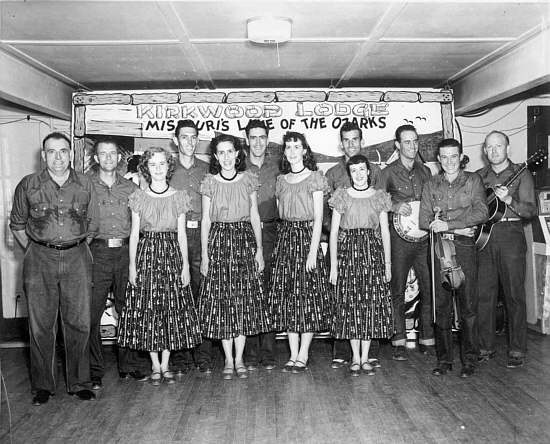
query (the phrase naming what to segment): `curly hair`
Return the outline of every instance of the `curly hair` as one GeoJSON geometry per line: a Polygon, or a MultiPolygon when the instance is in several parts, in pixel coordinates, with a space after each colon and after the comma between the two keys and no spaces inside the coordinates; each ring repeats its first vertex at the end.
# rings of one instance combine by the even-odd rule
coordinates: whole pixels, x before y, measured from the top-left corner
{"type": "Polygon", "coordinates": [[[286,158],[284,151],[286,148],[286,143],[291,141],[294,142],[301,142],[302,146],[306,151],[303,157],[303,163],[305,167],[312,171],[316,171],[318,168],[311,149],[306,139],[304,134],[298,132],[294,132],[288,131],[283,137],[283,144],[284,148],[280,163],[280,171],[284,174],[291,172],[291,168],[290,164],[286,158]]]}
{"type": "Polygon", "coordinates": [[[215,175],[221,172],[221,166],[216,156],[217,154],[217,148],[220,143],[227,142],[231,143],[237,152],[237,156],[235,166],[237,172],[241,172],[246,170],[246,155],[239,139],[231,135],[226,134],[222,134],[213,138],[210,144],[210,159],[209,172],[215,175]]]}
{"type": "Polygon", "coordinates": [[[156,153],[163,153],[165,157],[168,164],[168,169],[167,173],[166,178],[167,183],[169,183],[175,171],[176,167],[176,161],[174,157],[167,151],[163,148],[159,147],[150,147],[144,152],[142,156],[138,167],[139,171],[143,176],[146,179],[147,183],[151,184],[151,175],[149,171],[148,162],[156,153]]]}
{"type": "Polygon", "coordinates": [[[368,180],[367,183],[370,188],[371,182],[371,178],[370,174],[371,172],[371,168],[370,164],[368,160],[364,155],[359,154],[354,156],[353,156],[347,161],[346,166],[346,170],[350,179],[350,181],[354,186],[353,180],[351,177],[351,173],[350,168],[352,165],[365,164],[368,172],[369,172],[368,180]]]}

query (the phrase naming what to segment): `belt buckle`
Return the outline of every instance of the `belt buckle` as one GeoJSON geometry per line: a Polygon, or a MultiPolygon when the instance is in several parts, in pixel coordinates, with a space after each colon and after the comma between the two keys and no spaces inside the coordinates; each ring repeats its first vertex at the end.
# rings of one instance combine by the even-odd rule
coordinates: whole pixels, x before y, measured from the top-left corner
{"type": "Polygon", "coordinates": [[[187,228],[198,228],[199,224],[199,222],[194,220],[187,220],[186,224],[187,228]]]}
{"type": "Polygon", "coordinates": [[[454,234],[450,233],[443,233],[442,235],[442,239],[444,239],[454,241],[454,234]]]}
{"type": "Polygon", "coordinates": [[[114,239],[109,239],[107,240],[107,244],[108,248],[115,248],[122,247],[123,243],[123,239],[119,238],[112,238],[114,239]]]}

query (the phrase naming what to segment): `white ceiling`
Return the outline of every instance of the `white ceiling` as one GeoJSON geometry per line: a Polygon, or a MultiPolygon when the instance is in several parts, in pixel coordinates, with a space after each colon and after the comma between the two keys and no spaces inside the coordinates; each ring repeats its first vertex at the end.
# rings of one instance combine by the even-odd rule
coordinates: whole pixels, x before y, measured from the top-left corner
{"type": "Polygon", "coordinates": [[[0,3],[0,49],[76,88],[90,89],[187,88],[197,86],[204,88],[278,86],[442,86],[458,79],[507,51],[549,25],[549,5],[547,1],[514,3],[506,2],[382,2],[333,0],[329,1],[202,1],[168,2],[105,2],[5,1],[0,3]],[[246,40],[246,19],[262,15],[284,16],[292,19],[292,40],[279,46],[279,65],[276,46],[252,44],[246,40]]]}

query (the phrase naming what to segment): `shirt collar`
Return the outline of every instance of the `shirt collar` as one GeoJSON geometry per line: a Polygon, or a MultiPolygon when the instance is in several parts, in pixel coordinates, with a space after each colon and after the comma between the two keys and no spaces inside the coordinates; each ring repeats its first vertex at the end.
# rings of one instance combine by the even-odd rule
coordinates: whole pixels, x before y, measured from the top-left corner
{"type": "MultiPolygon", "coordinates": [[[[43,183],[47,182],[51,180],[52,182],[56,183],[51,176],[47,168],[47,167],[42,170],[42,171],[39,176],[40,181],[43,183]]],[[[75,170],[71,168],[69,168],[69,175],[66,182],[64,183],[69,183],[74,182],[78,184],[82,184],[81,183],[75,170]]]]}

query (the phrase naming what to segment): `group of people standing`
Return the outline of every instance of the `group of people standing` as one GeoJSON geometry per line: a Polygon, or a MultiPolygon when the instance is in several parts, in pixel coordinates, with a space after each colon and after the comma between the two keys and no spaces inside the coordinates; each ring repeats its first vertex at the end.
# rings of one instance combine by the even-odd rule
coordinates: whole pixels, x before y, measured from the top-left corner
{"type": "MultiPolygon", "coordinates": [[[[16,188],[10,228],[25,249],[24,281],[29,307],[33,404],[45,404],[56,391],[55,338],[59,318],[65,343],[68,391],[84,401],[96,397],[91,389],[101,389],[104,370],[99,326],[109,289],[113,290],[118,318],[118,367],[120,377],[150,382],[155,385],[175,383],[175,376],[196,367],[206,375],[213,370],[213,341],[220,340],[224,354],[223,379],[245,378],[260,366],[271,371],[278,363],[274,352],[275,332],[287,331],[290,354],[282,371],[302,374],[308,367],[310,344],[315,332],[329,331],[335,340],[333,368],[349,362],[350,375],[373,374],[380,361],[369,353],[372,338],[392,339],[394,361],[406,360],[404,295],[409,269],[413,267],[419,280],[421,297],[420,350],[428,354],[435,347],[438,363],[433,373],[440,376],[452,369],[453,353],[451,332],[452,294],[436,284],[435,329],[432,313],[428,241],[412,243],[400,238],[387,214],[411,214],[411,203],[420,201],[419,227],[446,236],[453,244],[466,281],[456,292],[461,331],[462,377],[472,376],[477,361],[494,357],[494,315],[499,278],[505,287],[505,297],[516,303],[509,306],[509,367],[522,365],[525,351],[525,295],[517,282],[522,282],[520,237],[521,218],[528,219],[536,213],[532,178],[527,171],[513,188],[498,186],[516,168],[507,158],[509,139],[501,132],[490,132],[483,145],[491,164],[478,175],[461,169],[462,147],[454,138],[439,143],[438,156],[443,172],[435,177],[418,159],[418,134],[412,125],[397,128],[395,142],[400,157],[382,171],[361,154],[362,131],[355,123],[345,123],[339,133],[345,157],[324,175],[318,168],[304,134],[290,131],[284,135],[282,153],[268,152],[269,128],[262,120],[251,120],[246,128],[247,151],[233,135],[219,135],[210,142],[210,164],[195,157],[199,131],[192,120],[179,121],[173,139],[178,148],[177,158],[162,148],[150,147],[141,157],[139,170],[147,185],[141,188],[120,176],[116,169],[122,157],[115,139],[99,139],[92,152],[99,168],[88,176],[71,169],[72,154],[67,137],[55,132],[44,138],[42,154],[47,167],[42,172],[25,177],[16,188]],[[489,217],[484,186],[495,186],[499,197],[508,204],[507,216],[479,258],[496,282],[478,291],[478,255],[474,242],[474,228],[489,217]],[[329,251],[326,259],[320,245],[325,206],[331,209],[329,251]],[[477,318],[485,316],[488,325],[479,328],[477,318]],[[510,246],[514,238],[520,245],[510,246]]],[[[440,283],[437,267],[434,279],[440,283]]]]}

